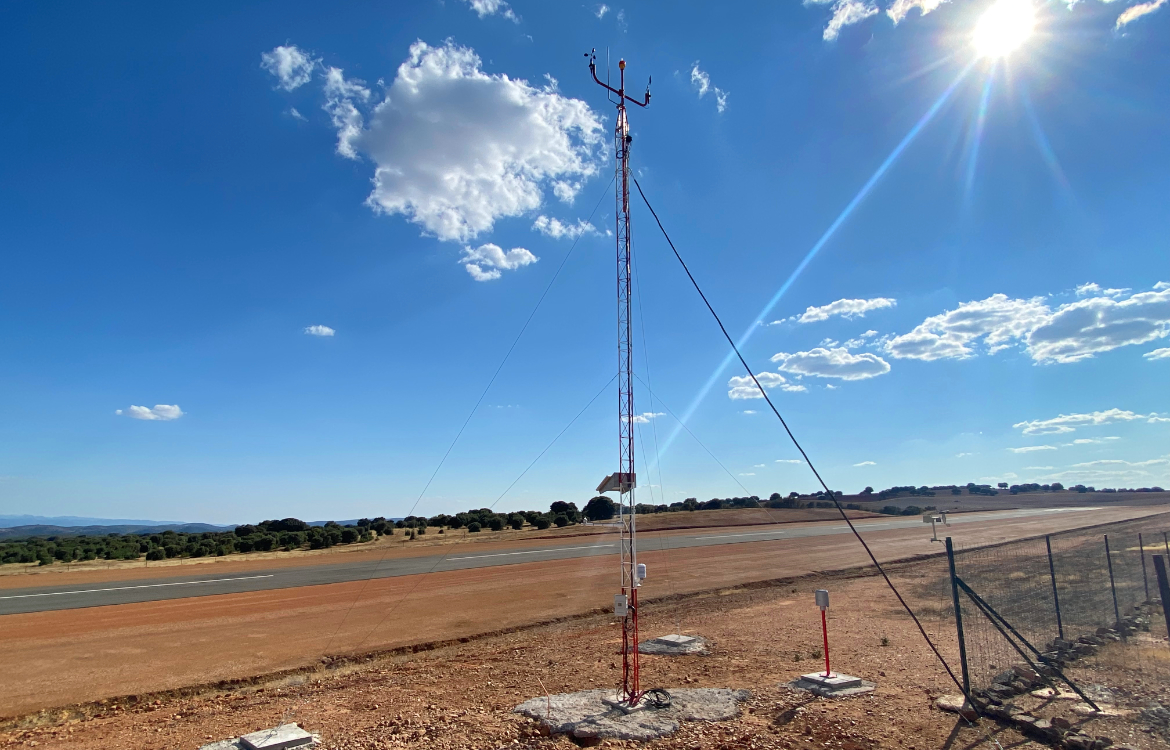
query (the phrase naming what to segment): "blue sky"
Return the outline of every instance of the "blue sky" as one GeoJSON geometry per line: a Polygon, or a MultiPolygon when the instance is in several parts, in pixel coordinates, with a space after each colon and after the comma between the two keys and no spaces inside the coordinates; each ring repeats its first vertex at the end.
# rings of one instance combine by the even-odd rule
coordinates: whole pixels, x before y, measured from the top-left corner
{"type": "MultiPolygon", "coordinates": [[[[1006,57],[991,52],[1019,23],[974,46],[972,34],[993,3],[840,0],[736,7],[689,3],[571,4],[451,0],[415,3],[197,5],[113,4],[90,8],[10,3],[0,10],[0,54],[7,70],[0,113],[0,311],[0,512],[241,522],[288,514],[313,519],[405,514],[410,508],[553,275],[565,266],[416,512],[431,514],[490,505],[615,373],[611,106],[589,77],[583,52],[626,57],[635,92],[653,75],[652,106],[632,113],[634,169],[672,236],[754,366],[831,486],[848,491],[908,483],[1039,481],[1135,487],[1170,483],[1169,141],[1170,9],[1154,3],[1048,2],[1034,6],[1034,33],[1006,57]]],[[[638,276],[637,371],[660,399],[638,392],[642,502],[815,489],[812,476],[734,367],[721,368],[728,349],[641,205],[632,214],[638,276]]],[[[540,508],[557,499],[584,501],[616,462],[616,412],[612,384],[496,507],[540,508]]]]}

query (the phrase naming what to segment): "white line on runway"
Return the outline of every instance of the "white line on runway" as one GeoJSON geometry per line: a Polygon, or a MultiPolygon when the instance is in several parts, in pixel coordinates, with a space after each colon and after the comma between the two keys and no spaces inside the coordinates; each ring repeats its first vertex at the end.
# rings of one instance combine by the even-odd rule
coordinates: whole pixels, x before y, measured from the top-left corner
{"type": "Polygon", "coordinates": [[[0,596],[0,600],[75,594],[93,593],[146,588],[175,586],[258,579],[273,577],[274,574],[261,575],[242,577],[166,583],[116,587],[97,589],[39,593],[32,594],[0,596]]]}
{"type": "Polygon", "coordinates": [[[606,548],[616,546],[616,544],[604,544],[602,545],[584,546],[564,548],[542,549],[520,552],[500,553],[452,558],[447,558],[450,561],[477,559],[505,556],[534,554],[551,552],[601,548],[606,548]]]}
{"type": "Polygon", "coordinates": [[[694,539],[708,539],[723,538],[740,537],[760,535],[784,535],[788,532],[782,531],[776,531],[772,531],[754,532],[734,534],[690,537],[694,539]]]}

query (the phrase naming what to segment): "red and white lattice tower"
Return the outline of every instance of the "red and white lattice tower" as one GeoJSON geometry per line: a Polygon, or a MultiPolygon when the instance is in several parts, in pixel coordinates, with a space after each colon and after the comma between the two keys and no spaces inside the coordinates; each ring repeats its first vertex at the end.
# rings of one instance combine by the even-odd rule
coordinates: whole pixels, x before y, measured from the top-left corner
{"type": "Polygon", "coordinates": [[[619,61],[619,87],[615,89],[597,78],[595,53],[590,53],[590,70],[595,82],[617,97],[617,113],[614,135],[616,167],[615,183],[616,193],[615,227],[617,272],[619,467],[616,473],[606,478],[598,488],[598,492],[619,492],[618,514],[621,532],[621,593],[615,597],[615,614],[623,618],[622,639],[623,668],[620,701],[631,706],[637,705],[643,696],[639,684],[638,589],[645,574],[645,568],[637,563],[635,497],[634,414],[631,296],[631,245],[629,208],[630,186],[630,137],[626,106],[627,102],[646,108],[650,99],[648,87],[642,102],[627,96],[624,85],[625,60],[619,61]]]}

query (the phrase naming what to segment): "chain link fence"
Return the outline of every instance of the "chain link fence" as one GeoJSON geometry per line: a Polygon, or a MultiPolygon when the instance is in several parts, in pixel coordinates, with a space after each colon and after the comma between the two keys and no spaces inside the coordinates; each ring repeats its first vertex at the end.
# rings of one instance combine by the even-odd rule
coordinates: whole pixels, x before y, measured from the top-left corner
{"type": "MultiPolygon", "coordinates": [[[[1055,638],[1071,641],[1095,634],[1100,627],[1112,627],[1146,602],[1159,597],[1152,556],[1161,553],[1170,563],[1170,513],[1121,522],[984,547],[958,548],[954,551],[955,574],[1036,649],[1044,652],[1055,638]]],[[[969,678],[972,690],[991,687],[996,676],[1023,658],[969,596],[959,592],[969,678]]],[[[1165,633],[1165,624],[1159,616],[1150,626],[1158,633],[1165,633]]]]}

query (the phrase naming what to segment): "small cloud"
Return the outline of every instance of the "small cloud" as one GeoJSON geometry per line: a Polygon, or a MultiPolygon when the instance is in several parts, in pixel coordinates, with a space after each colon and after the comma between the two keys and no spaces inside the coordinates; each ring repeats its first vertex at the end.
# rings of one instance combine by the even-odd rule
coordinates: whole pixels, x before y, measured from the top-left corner
{"type": "Polygon", "coordinates": [[[1108,289],[1102,288],[1099,284],[1090,282],[1076,287],[1075,292],[1076,296],[1080,297],[1091,296],[1101,296],[1114,297],[1124,295],[1132,290],[1129,288],[1112,288],[1108,289]]]}
{"type": "Polygon", "coordinates": [[[539,215],[532,225],[533,230],[552,238],[557,239],[564,237],[571,239],[576,239],[587,233],[597,233],[596,228],[587,221],[579,219],[576,224],[566,224],[557,219],[539,215]]]}
{"type": "Polygon", "coordinates": [[[1121,438],[1117,436],[1107,436],[1109,437],[1097,438],[1086,438],[1074,439],[1069,445],[1100,444],[1106,443],[1108,441],[1118,440],[1121,438]]]}
{"type": "Polygon", "coordinates": [[[117,409],[114,414],[127,416],[134,419],[149,421],[170,421],[180,418],[185,414],[178,405],[170,405],[160,404],[150,408],[142,406],[131,405],[127,410],[117,409]]]}
{"type": "Polygon", "coordinates": [[[852,349],[860,347],[870,342],[867,340],[875,336],[879,333],[875,330],[867,330],[867,331],[854,338],[847,339],[844,344],[844,347],[848,349],[852,349]]]}
{"type": "Polygon", "coordinates": [[[658,413],[648,412],[641,414],[636,414],[630,417],[630,422],[634,424],[643,424],[648,423],[653,419],[665,415],[665,413],[658,413]]]}
{"type": "Polygon", "coordinates": [[[1014,448],[1008,448],[1007,450],[1018,454],[1050,450],[1057,450],[1056,446],[1046,445],[1041,445],[1037,446],[1029,446],[1014,448]]]}
{"type": "Polygon", "coordinates": [[[468,273],[477,281],[488,281],[498,279],[504,270],[513,270],[537,262],[538,258],[525,248],[514,248],[506,252],[493,243],[487,243],[477,248],[465,247],[459,262],[463,264],[468,273]]]}
{"type": "Polygon", "coordinates": [[[690,77],[691,82],[697,91],[700,99],[704,97],[707,93],[712,92],[715,96],[718,114],[725,112],[727,101],[727,92],[719,88],[712,85],[709,74],[699,68],[699,61],[695,61],[692,66],[690,77]]]}
{"type": "MultiPolygon", "coordinates": [[[[733,376],[728,383],[729,388],[728,397],[734,400],[739,400],[763,398],[762,394],[750,376],[733,376]]],[[[789,383],[785,377],[779,374],[765,371],[758,373],[756,377],[761,387],[770,390],[778,387],[784,392],[808,392],[806,386],[789,383]]]]}
{"type": "Polygon", "coordinates": [[[1023,468],[1026,470],[1034,470],[1043,471],[1052,470],[1056,467],[1050,466],[1031,466],[1023,468]]]}
{"type": "Polygon", "coordinates": [[[1160,348],[1144,354],[1142,358],[1149,360],[1155,360],[1170,359],[1170,348],[1160,348]]]}
{"type": "Polygon", "coordinates": [[[335,330],[330,327],[322,325],[312,325],[303,329],[303,334],[321,337],[333,337],[335,334],[335,330]]]}
{"type": "Polygon", "coordinates": [[[749,477],[751,476],[755,476],[755,472],[743,472],[745,473],[740,473],[739,476],[749,477]]]}
{"type": "Polygon", "coordinates": [[[503,0],[464,0],[477,14],[481,19],[491,15],[499,14],[515,23],[519,23],[520,19],[511,8],[509,4],[503,0]]]}
{"type": "Polygon", "coordinates": [[[302,121],[307,121],[307,118],[303,115],[294,107],[290,107],[287,111],[288,116],[292,117],[294,119],[302,121]]]}
{"type": "Polygon", "coordinates": [[[763,468],[767,465],[763,464],[757,464],[752,466],[754,467],[752,468],[763,468]]]}
{"type": "Polygon", "coordinates": [[[824,29],[822,36],[825,41],[835,41],[838,37],[841,29],[846,26],[856,24],[880,12],[875,4],[861,0],[805,0],[804,5],[822,5],[832,3],[832,17],[824,29]]]}
{"type": "Polygon", "coordinates": [[[835,378],[848,381],[868,379],[888,373],[891,366],[880,357],[871,353],[853,354],[844,348],[835,348],[827,349],[819,347],[806,352],[788,353],[777,353],[770,360],[780,363],[779,370],[802,376],[812,376],[824,378],[835,378]]]}
{"type": "Polygon", "coordinates": [[[1116,21],[1115,30],[1119,30],[1126,25],[1144,16],[1154,12],[1166,3],[1168,0],[1151,0],[1151,1],[1132,6],[1128,8],[1120,14],[1116,21]]]}
{"type": "Polygon", "coordinates": [[[961,458],[970,456],[974,455],[974,453],[968,452],[963,452],[956,454],[955,458],[961,458]]]}
{"type": "Polygon", "coordinates": [[[594,14],[599,20],[604,18],[605,15],[610,11],[610,7],[605,4],[600,4],[594,9],[594,14]]]}
{"type": "Polygon", "coordinates": [[[871,466],[876,465],[876,462],[872,461],[862,461],[864,462],[857,463],[852,466],[857,467],[871,466]]]}
{"type": "Polygon", "coordinates": [[[747,415],[753,415],[757,413],[757,411],[753,410],[744,410],[740,413],[747,415]]]}
{"type": "Polygon", "coordinates": [[[1052,419],[1023,421],[1012,425],[1017,429],[1021,429],[1024,435],[1034,435],[1063,434],[1073,432],[1080,427],[1105,425],[1122,422],[1127,422],[1145,419],[1149,421],[1157,418],[1155,413],[1145,415],[1126,410],[1113,408],[1089,413],[1080,413],[1062,414],[1052,419]]]}
{"type": "Polygon", "coordinates": [[[616,18],[617,25],[620,31],[624,32],[627,31],[628,27],[625,10],[623,9],[618,11],[616,18]]]}
{"type": "Polygon", "coordinates": [[[775,463],[790,464],[804,464],[803,460],[797,459],[779,459],[775,461],[775,463]]]}
{"type": "Polygon", "coordinates": [[[320,62],[294,45],[276,46],[271,52],[261,53],[261,67],[278,79],[278,87],[287,91],[292,91],[309,82],[315,69],[320,62]]]}
{"type": "MultiPolygon", "coordinates": [[[[852,299],[844,298],[820,307],[809,306],[804,313],[798,316],[794,316],[789,319],[804,324],[827,320],[832,317],[842,317],[848,320],[864,317],[866,313],[875,310],[891,308],[896,306],[896,299],[879,297],[868,299],[852,299]]],[[[874,336],[877,331],[867,331],[862,337],[874,336]]]]}
{"type": "Polygon", "coordinates": [[[830,390],[838,390],[839,386],[830,383],[824,385],[824,388],[830,390]]]}

